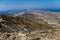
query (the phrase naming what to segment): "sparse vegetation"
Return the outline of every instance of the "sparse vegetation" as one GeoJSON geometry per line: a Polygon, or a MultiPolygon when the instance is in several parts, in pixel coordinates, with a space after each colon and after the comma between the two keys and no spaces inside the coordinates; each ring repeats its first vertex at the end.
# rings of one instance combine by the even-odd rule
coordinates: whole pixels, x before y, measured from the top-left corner
{"type": "MultiPolygon", "coordinates": [[[[30,12],[32,11],[28,12],[24,12],[26,13],[21,15],[15,16],[13,15],[15,14],[11,15],[12,14],[8,15],[9,14],[5,15],[1,15],[0,19],[1,17],[3,21],[4,19],[5,21],[0,22],[0,40],[49,40],[50,39],[51,40],[55,39],[56,35],[58,34],[58,30],[60,27],[58,25],[60,24],[48,24],[48,22],[51,23],[49,22],[54,23],[58,23],[57,22],[58,21],[54,20],[56,18],[53,18],[58,16],[52,16],[55,14],[51,15],[53,14],[48,15],[50,14],[45,14],[42,12],[41,14],[43,15],[37,14],[33,14],[36,12],[34,11],[30,12]],[[53,38],[54,39],[52,39],[52,38],[53,38]],[[56,21],[56,22],[55,22],[55,21],[56,21]]],[[[41,13],[39,11],[36,13],[41,13]]],[[[17,14],[16,13],[16,15],[17,15],[17,14]]],[[[57,19],[58,19],[59,18],[57,18],[57,19]]]]}
{"type": "Polygon", "coordinates": [[[32,29],[34,30],[38,29],[43,30],[47,30],[56,29],[50,26],[52,25],[46,24],[44,24],[33,21],[22,17],[14,17],[3,15],[2,16],[3,20],[6,20],[8,22],[5,24],[9,24],[13,23],[17,25],[19,24],[20,25],[26,25],[32,29]]]}

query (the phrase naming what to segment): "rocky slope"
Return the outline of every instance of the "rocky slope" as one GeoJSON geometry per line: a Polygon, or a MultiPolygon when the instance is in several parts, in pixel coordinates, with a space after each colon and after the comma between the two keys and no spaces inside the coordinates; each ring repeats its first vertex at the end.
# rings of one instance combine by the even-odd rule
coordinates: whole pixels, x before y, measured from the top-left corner
{"type": "Polygon", "coordinates": [[[59,28],[60,30],[60,14],[59,13],[51,12],[43,11],[35,10],[31,10],[29,11],[25,11],[21,13],[13,14],[0,15],[0,40],[60,40],[59,36],[60,38],[60,33],[59,35],[60,31],[59,28]]]}

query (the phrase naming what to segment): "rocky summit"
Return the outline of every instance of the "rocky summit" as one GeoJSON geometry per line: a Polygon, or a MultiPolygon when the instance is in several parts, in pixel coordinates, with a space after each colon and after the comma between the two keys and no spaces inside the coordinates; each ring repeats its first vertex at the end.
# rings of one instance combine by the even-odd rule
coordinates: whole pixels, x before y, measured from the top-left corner
{"type": "Polygon", "coordinates": [[[56,12],[40,11],[41,10],[30,10],[28,11],[29,10],[21,12],[18,12],[14,13],[16,12],[2,15],[0,15],[0,40],[60,40],[60,13],[56,12]]]}

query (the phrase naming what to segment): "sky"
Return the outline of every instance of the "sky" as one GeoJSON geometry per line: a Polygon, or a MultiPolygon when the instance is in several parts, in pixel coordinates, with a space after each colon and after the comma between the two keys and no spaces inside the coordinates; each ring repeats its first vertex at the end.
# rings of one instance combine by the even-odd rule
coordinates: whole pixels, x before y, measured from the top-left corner
{"type": "Polygon", "coordinates": [[[58,9],[56,8],[60,9],[60,0],[0,0],[0,10],[6,10],[19,9],[35,9],[33,8],[40,9],[58,9]]]}

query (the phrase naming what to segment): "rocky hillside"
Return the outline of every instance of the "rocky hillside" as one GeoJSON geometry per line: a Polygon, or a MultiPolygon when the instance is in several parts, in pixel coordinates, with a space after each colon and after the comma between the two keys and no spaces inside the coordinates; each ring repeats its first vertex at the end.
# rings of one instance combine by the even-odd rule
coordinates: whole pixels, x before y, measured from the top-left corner
{"type": "Polygon", "coordinates": [[[60,38],[60,36],[59,32],[60,34],[59,28],[60,30],[60,14],[59,13],[51,12],[43,11],[35,10],[31,10],[29,11],[25,11],[21,13],[12,14],[0,15],[0,40],[60,40],[59,36],[60,38]]]}

